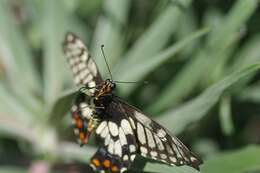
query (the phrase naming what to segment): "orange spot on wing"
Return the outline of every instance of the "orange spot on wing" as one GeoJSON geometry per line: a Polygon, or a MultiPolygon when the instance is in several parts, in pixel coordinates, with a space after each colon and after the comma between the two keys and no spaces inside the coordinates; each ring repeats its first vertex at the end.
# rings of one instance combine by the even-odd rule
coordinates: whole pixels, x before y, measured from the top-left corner
{"type": "Polygon", "coordinates": [[[111,166],[111,162],[108,160],[104,160],[103,165],[105,166],[103,167],[109,168],[111,166]]]}
{"type": "Polygon", "coordinates": [[[77,119],[76,122],[77,129],[78,128],[80,129],[83,128],[83,123],[81,119],[77,119]]]}
{"type": "Polygon", "coordinates": [[[113,168],[111,169],[113,173],[114,172],[119,172],[119,168],[115,165],[111,167],[113,168]]]}
{"type": "Polygon", "coordinates": [[[101,165],[99,160],[97,159],[92,159],[92,163],[97,167],[99,167],[101,165]]]}
{"type": "Polygon", "coordinates": [[[80,132],[79,137],[81,141],[84,141],[85,139],[85,134],[82,132],[80,132]]]}

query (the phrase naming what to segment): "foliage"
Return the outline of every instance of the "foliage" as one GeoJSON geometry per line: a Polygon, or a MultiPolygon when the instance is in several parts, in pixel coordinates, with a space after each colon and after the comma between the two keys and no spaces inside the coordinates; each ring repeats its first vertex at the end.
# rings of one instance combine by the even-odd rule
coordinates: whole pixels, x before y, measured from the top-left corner
{"type": "MultiPolygon", "coordinates": [[[[27,172],[29,165],[40,159],[54,167],[50,172],[62,172],[56,166],[62,164],[65,168],[67,163],[75,161],[86,163],[96,149],[95,145],[90,144],[82,149],[76,144],[72,133],[68,111],[76,91],[69,68],[62,53],[61,43],[66,32],[71,31],[76,33],[85,40],[104,77],[108,76],[107,71],[99,46],[104,43],[106,53],[113,76],[116,80],[127,81],[149,81],[148,86],[141,83],[119,85],[118,95],[124,98],[137,107],[141,108],[182,139],[197,153],[202,155],[204,162],[201,171],[206,173],[223,172],[241,172],[260,171],[259,162],[260,158],[259,147],[251,144],[260,142],[259,129],[260,123],[258,106],[260,99],[259,93],[260,45],[258,0],[218,1],[212,1],[204,0],[199,2],[190,0],[152,1],[148,0],[136,1],[125,0],[87,1],[82,0],[66,1],[2,0],[0,4],[0,158],[0,172],[14,173],[19,172],[27,172]]],[[[143,160],[139,163],[147,163],[142,170],[135,162],[132,169],[137,172],[172,172],[192,173],[199,172],[187,166],[179,167],[172,167],[159,163],[143,160]]]]}

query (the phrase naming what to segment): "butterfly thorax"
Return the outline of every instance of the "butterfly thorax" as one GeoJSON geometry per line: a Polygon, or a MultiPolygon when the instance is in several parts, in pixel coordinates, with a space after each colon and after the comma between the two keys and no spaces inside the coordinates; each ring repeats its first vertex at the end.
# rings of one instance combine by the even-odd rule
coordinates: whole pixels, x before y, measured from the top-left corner
{"type": "Polygon", "coordinates": [[[112,80],[108,79],[104,81],[96,91],[94,95],[94,101],[97,106],[104,107],[108,106],[111,102],[114,94],[113,95],[114,88],[115,90],[116,85],[112,80]]]}

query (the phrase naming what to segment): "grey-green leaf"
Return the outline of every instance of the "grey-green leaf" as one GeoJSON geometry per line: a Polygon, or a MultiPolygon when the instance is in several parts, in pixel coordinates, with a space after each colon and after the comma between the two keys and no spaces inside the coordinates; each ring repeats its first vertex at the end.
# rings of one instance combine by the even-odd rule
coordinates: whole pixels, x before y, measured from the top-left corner
{"type": "Polygon", "coordinates": [[[256,63],[240,70],[226,77],[213,85],[206,90],[200,95],[192,100],[191,100],[179,108],[177,109],[170,110],[168,111],[158,118],[158,121],[162,124],[167,127],[176,134],[178,134],[183,131],[186,126],[191,123],[197,122],[198,121],[205,116],[208,111],[216,104],[224,91],[225,91],[238,81],[251,74],[254,73],[260,69],[260,63],[256,63]]]}
{"type": "Polygon", "coordinates": [[[207,159],[202,167],[202,172],[205,173],[236,173],[255,172],[253,171],[259,172],[260,168],[260,147],[258,146],[249,146],[242,149],[235,151],[230,151],[216,155],[213,155],[215,156],[208,159],[207,159]]]}

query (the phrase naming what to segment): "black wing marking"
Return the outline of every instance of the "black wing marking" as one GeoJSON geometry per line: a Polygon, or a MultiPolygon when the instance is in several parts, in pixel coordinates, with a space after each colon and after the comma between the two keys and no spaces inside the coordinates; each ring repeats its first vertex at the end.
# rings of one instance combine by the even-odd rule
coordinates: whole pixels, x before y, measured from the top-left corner
{"type": "MultiPolygon", "coordinates": [[[[119,172],[123,172],[129,169],[131,164],[135,158],[137,149],[137,145],[133,129],[129,120],[121,106],[121,105],[116,102],[112,101],[112,102],[104,112],[106,118],[100,123],[96,130],[97,136],[101,139],[103,144],[102,149],[99,149],[95,156],[93,158],[91,162],[96,158],[96,159],[100,158],[101,153],[107,153],[106,155],[110,160],[115,162],[119,170],[119,172]]],[[[103,166],[95,168],[106,171],[113,168],[107,168],[103,166]]],[[[92,163],[92,166],[95,167],[95,164],[92,163]]],[[[101,163],[102,160],[99,159],[101,163]]]]}
{"type": "Polygon", "coordinates": [[[79,93],[76,98],[72,106],[71,111],[72,118],[74,126],[74,134],[77,136],[78,142],[80,145],[84,145],[85,144],[89,134],[87,133],[89,118],[90,120],[94,113],[94,109],[92,107],[91,109],[90,97],[89,97],[83,93],[79,93]]]}
{"type": "Polygon", "coordinates": [[[200,159],[185,146],[176,136],[170,135],[170,132],[156,122],[144,115],[141,111],[134,107],[128,104],[117,97],[116,99],[122,106],[127,114],[134,129],[138,145],[139,145],[140,154],[145,157],[146,157],[161,161],[168,164],[175,166],[188,165],[193,167],[199,171],[199,165],[202,164],[202,160],[200,159]]]}
{"type": "MultiPolygon", "coordinates": [[[[101,76],[93,59],[92,59],[86,46],[81,39],[78,38],[75,34],[71,33],[67,33],[63,44],[63,48],[65,56],[68,62],[73,73],[75,82],[77,86],[86,86],[91,88],[94,87],[102,82],[102,80],[101,76]]],[[[90,91],[94,92],[95,90],[94,89],[90,90],[90,91]]]]}

